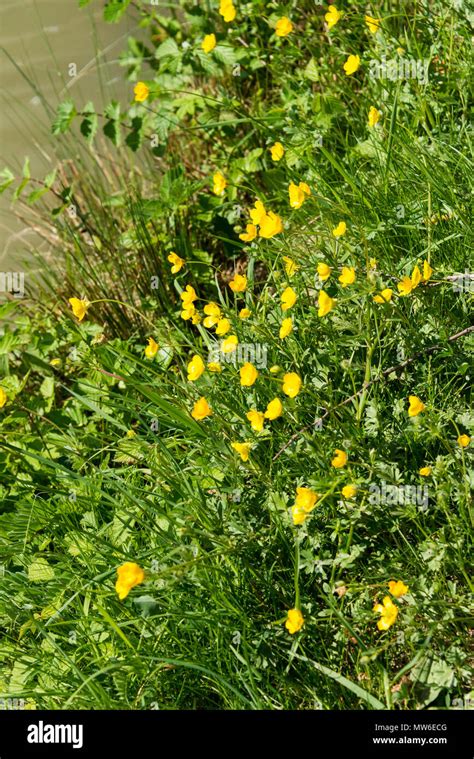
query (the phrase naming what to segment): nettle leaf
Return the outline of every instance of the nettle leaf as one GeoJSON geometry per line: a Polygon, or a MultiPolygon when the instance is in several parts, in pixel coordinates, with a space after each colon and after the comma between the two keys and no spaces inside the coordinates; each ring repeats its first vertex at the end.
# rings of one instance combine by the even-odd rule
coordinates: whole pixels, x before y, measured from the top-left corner
{"type": "Polygon", "coordinates": [[[21,195],[24,189],[28,183],[30,179],[29,158],[26,158],[24,164],[22,172],[23,180],[15,191],[13,197],[14,200],[18,199],[21,195]]]}
{"type": "Polygon", "coordinates": [[[103,129],[104,134],[113,142],[116,147],[120,146],[121,140],[120,123],[116,120],[109,120],[104,124],[103,129]]]}
{"type": "Polygon", "coordinates": [[[318,82],[320,78],[317,64],[314,58],[311,58],[304,71],[305,76],[311,81],[318,82]]]}
{"type": "Polygon", "coordinates": [[[56,117],[52,125],[52,133],[56,135],[64,133],[68,130],[73,119],[78,114],[72,100],[67,100],[59,104],[56,117]]]}
{"type": "Polygon", "coordinates": [[[33,582],[46,582],[52,580],[55,576],[54,569],[49,564],[45,558],[40,557],[28,566],[28,579],[33,582]]]}
{"type": "Polygon", "coordinates": [[[173,38],[168,38],[156,49],[155,54],[155,58],[158,60],[168,57],[176,57],[180,55],[180,51],[177,44],[173,38]]]}
{"type": "Polygon", "coordinates": [[[143,137],[144,125],[142,117],[134,117],[132,120],[132,128],[125,140],[125,143],[130,147],[132,151],[136,152],[140,148],[143,141],[143,137]]]}
{"type": "Polygon", "coordinates": [[[225,45],[217,45],[213,51],[213,54],[216,60],[223,64],[228,66],[232,66],[236,63],[238,59],[238,55],[237,51],[233,48],[229,46],[225,45]]]}
{"type": "Polygon", "coordinates": [[[92,144],[98,128],[98,118],[93,105],[90,101],[89,103],[87,103],[82,112],[84,117],[80,127],[80,131],[85,138],[88,144],[92,144]]]}
{"type": "Polygon", "coordinates": [[[115,23],[119,21],[125,12],[131,0],[110,0],[105,7],[103,16],[105,21],[108,23],[115,23]]]}
{"type": "Polygon", "coordinates": [[[120,118],[120,104],[113,100],[105,109],[105,114],[109,120],[103,126],[103,133],[113,142],[116,147],[120,146],[121,141],[120,118]]]}
{"type": "Polygon", "coordinates": [[[15,179],[14,175],[7,167],[0,172],[0,194],[4,192],[15,179]]]}
{"type": "Polygon", "coordinates": [[[120,117],[120,104],[116,101],[111,101],[105,108],[104,112],[106,117],[111,120],[118,120],[120,117]]]}

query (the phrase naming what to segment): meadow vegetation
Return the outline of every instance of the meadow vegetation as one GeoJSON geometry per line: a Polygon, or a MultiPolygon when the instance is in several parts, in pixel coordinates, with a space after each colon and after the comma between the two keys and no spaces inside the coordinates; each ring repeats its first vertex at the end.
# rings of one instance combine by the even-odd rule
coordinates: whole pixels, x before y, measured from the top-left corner
{"type": "Polygon", "coordinates": [[[175,2],[164,11],[150,3],[109,0],[104,22],[119,23],[124,13],[135,14],[140,30],[122,53],[124,101],[76,107],[72,99],[59,103],[51,134],[63,156],[45,180],[2,172],[2,190],[40,215],[51,239],[54,265],[44,269],[26,299],[4,299],[0,307],[0,542],[2,561],[0,605],[0,696],[22,698],[30,709],[390,709],[467,708],[472,702],[471,602],[472,484],[472,233],[469,213],[473,174],[469,98],[472,14],[464,1],[424,0],[361,3],[175,2]]]}

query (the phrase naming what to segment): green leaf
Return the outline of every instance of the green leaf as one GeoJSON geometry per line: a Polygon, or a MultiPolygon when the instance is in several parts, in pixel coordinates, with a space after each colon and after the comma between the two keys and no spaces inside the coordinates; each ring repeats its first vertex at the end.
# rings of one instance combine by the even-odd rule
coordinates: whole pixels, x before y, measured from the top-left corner
{"type": "Polygon", "coordinates": [[[15,191],[13,195],[13,199],[15,200],[19,198],[30,179],[30,173],[29,160],[28,156],[25,160],[22,171],[23,180],[15,191]]]}
{"type": "Polygon", "coordinates": [[[304,71],[304,75],[309,79],[314,82],[318,82],[320,77],[319,78],[319,73],[317,64],[314,58],[311,58],[304,71]]]}
{"type": "Polygon", "coordinates": [[[85,138],[88,144],[92,144],[98,128],[98,118],[92,103],[87,103],[82,112],[84,118],[80,125],[80,129],[81,133],[85,138]]]}
{"type": "Polygon", "coordinates": [[[49,191],[49,188],[45,187],[41,187],[31,192],[27,197],[27,201],[30,205],[39,199],[49,191]]]}
{"type": "Polygon", "coordinates": [[[4,192],[8,187],[15,179],[14,175],[7,167],[0,172],[0,194],[4,192]]]}
{"type": "Polygon", "coordinates": [[[72,100],[66,100],[58,105],[56,118],[52,125],[52,134],[57,135],[66,132],[77,113],[76,109],[72,100]]]}
{"type": "Polygon", "coordinates": [[[50,566],[45,558],[40,557],[28,566],[28,579],[33,582],[47,582],[51,580],[55,577],[54,569],[50,566]]]}
{"type": "Polygon", "coordinates": [[[174,39],[168,38],[156,49],[155,54],[155,59],[159,60],[166,57],[176,57],[181,53],[178,46],[174,39]]]}
{"type": "Polygon", "coordinates": [[[121,138],[120,127],[117,121],[109,120],[104,124],[103,129],[104,134],[111,140],[117,148],[120,144],[121,138]]]}
{"type": "Polygon", "coordinates": [[[132,120],[132,129],[127,136],[124,142],[135,152],[140,148],[143,140],[143,117],[134,117],[132,120]]]}
{"type": "Polygon", "coordinates": [[[125,12],[131,0],[110,0],[105,7],[103,16],[105,21],[108,23],[115,23],[119,21],[125,12]]]}

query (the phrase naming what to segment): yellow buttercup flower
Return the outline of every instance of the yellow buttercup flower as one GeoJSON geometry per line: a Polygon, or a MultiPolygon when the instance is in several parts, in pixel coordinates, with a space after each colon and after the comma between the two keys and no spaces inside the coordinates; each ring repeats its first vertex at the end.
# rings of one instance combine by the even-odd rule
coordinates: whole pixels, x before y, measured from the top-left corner
{"type": "Polygon", "coordinates": [[[196,421],[200,421],[211,415],[213,413],[205,397],[201,397],[195,403],[192,410],[191,415],[196,421]]]}
{"type": "Polygon", "coordinates": [[[285,264],[285,270],[287,274],[290,278],[298,271],[300,267],[296,264],[294,260],[287,256],[283,256],[283,260],[285,264]]]}
{"type": "Polygon", "coordinates": [[[410,277],[406,276],[403,276],[401,282],[397,283],[397,287],[401,296],[406,296],[411,293],[413,289],[413,285],[410,277]]]}
{"type": "Polygon", "coordinates": [[[231,328],[231,324],[228,318],[223,318],[218,321],[215,332],[217,336],[223,336],[229,332],[231,328]]]}
{"type": "Polygon", "coordinates": [[[271,157],[273,161],[278,162],[283,156],[285,152],[283,145],[279,142],[275,142],[274,145],[269,148],[271,153],[271,157]]]}
{"type": "Polygon", "coordinates": [[[126,562],[117,569],[118,578],[115,585],[115,589],[118,594],[119,599],[122,600],[126,598],[133,587],[143,582],[145,577],[143,569],[137,564],[133,562],[126,562]]]}
{"type": "Polygon", "coordinates": [[[251,311],[247,308],[242,308],[239,312],[239,318],[242,319],[246,319],[251,316],[251,311]]]}
{"type": "Polygon", "coordinates": [[[140,81],[135,85],[134,90],[134,98],[136,102],[144,102],[148,97],[150,92],[149,88],[145,83],[140,81]]]}
{"type": "Polygon", "coordinates": [[[351,499],[356,495],[357,491],[357,486],[353,485],[347,485],[342,488],[342,494],[345,499],[351,499]]]}
{"type": "Polygon", "coordinates": [[[283,378],[283,384],[282,389],[285,394],[291,398],[293,398],[297,396],[301,390],[302,384],[301,378],[295,372],[291,372],[285,374],[283,378]]]}
{"type": "Polygon", "coordinates": [[[232,291],[236,293],[245,291],[247,286],[247,278],[245,275],[235,274],[233,279],[229,282],[229,286],[232,290],[232,291]]]}
{"type": "Polygon", "coordinates": [[[222,316],[221,308],[218,304],[214,302],[210,302],[204,306],[204,312],[206,315],[203,321],[203,325],[207,328],[211,328],[217,324],[221,320],[222,316]]]}
{"type": "Polygon", "coordinates": [[[242,461],[246,462],[248,461],[250,452],[252,445],[250,442],[238,443],[240,442],[233,442],[231,445],[234,450],[240,455],[242,461]]]}
{"type": "Polygon", "coordinates": [[[254,409],[247,412],[246,416],[250,423],[253,430],[257,432],[262,431],[264,425],[264,421],[265,417],[263,413],[254,409]]]}
{"type": "Polygon", "coordinates": [[[381,19],[379,19],[369,16],[371,15],[366,15],[364,20],[369,29],[372,34],[374,34],[379,30],[380,26],[381,19]]]}
{"type": "Polygon", "coordinates": [[[415,289],[420,283],[422,279],[422,275],[420,270],[418,266],[416,265],[413,270],[411,277],[412,288],[415,289]]]}
{"type": "Polygon", "coordinates": [[[268,212],[270,213],[264,215],[260,222],[260,227],[259,234],[261,238],[269,239],[283,231],[283,226],[281,217],[273,212],[268,212]]]}
{"type": "Polygon", "coordinates": [[[288,17],[284,16],[278,20],[275,27],[275,32],[278,37],[285,37],[291,33],[293,29],[293,25],[291,21],[288,17]]]}
{"type": "Polygon", "coordinates": [[[0,388],[0,408],[3,408],[5,405],[7,401],[7,395],[5,391],[1,386],[0,388]]]}
{"type": "Polygon", "coordinates": [[[360,55],[349,55],[343,67],[346,75],[347,76],[354,74],[358,70],[360,66],[360,55]]]}
{"type": "Polygon", "coordinates": [[[329,30],[333,28],[338,22],[342,18],[342,14],[335,5],[331,5],[328,10],[328,11],[325,15],[325,20],[327,24],[329,30]]]}
{"type": "Polygon", "coordinates": [[[389,591],[393,596],[397,598],[401,597],[409,592],[409,587],[401,581],[395,581],[391,580],[388,584],[389,591]]]}
{"type": "Polygon", "coordinates": [[[196,354],[188,364],[187,370],[188,372],[188,381],[195,381],[201,377],[205,370],[205,366],[204,362],[200,356],[196,354]]]}
{"type": "Polygon", "coordinates": [[[372,106],[371,106],[369,110],[368,117],[368,121],[369,127],[373,128],[379,121],[380,119],[380,112],[376,107],[372,106]]]}
{"type": "Polygon", "coordinates": [[[166,259],[172,264],[171,273],[175,274],[179,272],[185,264],[185,260],[179,257],[175,252],[171,252],[166,259]]]}
{"type": "Polygon", "coordinates": [[[377,260],[373,257],[369,259],[369,265],[371,269],[376,269],[377,267],[377,260]]]}
{"type": "Polygon", "coordinates": [[[259,375],[258,371],[251,363],[247,362],[240,368],[240,382],[241,386],[249,387],[253,385],[257,379],[259,375]]]}
{"type": "Polygon", "coordinates": [[[221,0],[220,4],[219,13],[223,18],[226,23],[230,23],[235,19],[236,15],[236,10],[233,4],[232,0],[221,0]]]}
{"type": "Polygon", "coordinates": [[[238,339],[236,335],[230,335],[229,337],[222,341],[221,347],[221,351],[226,354],[234,352],[236,350],[238,343],[238,339]]]}
{"type": "Polygon", "coordinates": [[[354,267],[348,267],[344,266],[341,271],[341,275],[339,277],[339,281],[344,288],[351,284],[353,284],[356,279],[356,276],[354,267]]]}
{"type": "Polygon", "coordinates": [[[416,416],[425,410],[425,404],[417,396],[411,395],[409,397],[409,405],[408,414],[411,418],[416,416]]]}
{"type": "Polygon", "coordinates": [[[180,297],[183,302],[183,308],[189,308],[197,298],[196,293],[194,289],[191,285],[187,285],[184,291],[180,293],[180,297]]]}
{"type": "Polygon", "coordinates": [[[304,522],[315,506],[318,498],[318,494],[310,488],[302,487],[297,487],[296,490],[297,494],[294,505],[292,507],[291,511],[294,525],[302,525],[304,522]]]}
{"type": "Polygon", "coordinates": [[[299,609],[290,609],[287,614],[287,619],[285,623],[286,628],[290,634],[294,634],[300,630],[304,624],[304,617],[299,609]]]}
{"type": "Polygon", "coordinates": [[[76,318],[81,322],[84,318],[90,305],[90,304],[87,300],[83,300],[73,297],[74,298],[69,298],[69,302],[72,308],[73,313],[76,318]]]}
{"type": "Polygon", "coordinates": [[[296,302],[298,296],[292,287],[287,287],[283,292],[281,296],[281,304],[282,311],[286,311],[293,307],[296,302]]]}
{"type": "Polygon", "coordinates": [[[330,266],[323,262],[319,262],[317,266],[317,272],[319,276],[322,281],[326,281],[329,277],[331,273],[332,269],[330,266]]]}
{"type": "Polygon", "coordinates": [[[283,411],[283,406],[279,398],[276,398],[268,403],[264,416],[271,421],[275,420],[282,415],[283,411]]]}
{"type": "Polygon", "coordinates": [[[432,472],[432,468],[430,466],[426,466],[419,469],[419,475],[425,477],[426,477],[430,476],[432,472]]]}
{"type": "Polygon", "coordinates": [[[392,298],[393,292],[394,291],[390,288],[384,288],[386,289],[382,290],[380,294],[375,295],[373,299],[376,303],[381,304],[390,302],[392,298]]]}
{"type": "Polygon", "coordinates": [[[205,36],[201,44],[202,50],[207,54],[211,52],[216,46],[217,42],[215,34],[212,33],[205,36]]]}
{"type": "Polygon", "coordinates": [[[331,461],[331,465],[335,468],[343,468],[346,464],[348,459],[347,455],[343,450],[339,449],[334,450],[335,455],[331,461]]]}
{"type": "Polygon", "coordinates": [[[257,227],[253,224],[246,224],[246,232],[239,235],[239,239],[245,242],[252,242],[256,238],[257,234],[257,227]]]}
{"type": "Polygon", "coordinates": [[[218,196],[222,196],[227,186],[227,181],[222,173],[216,172],[213,176],[213,193],[218,196]]]}
{"type": "Polygon", "coordinates": [[[159,349],[159,346],[151,336],[148,340],[148,344],[145,349],[145,354],[146,358],[151,359],[155,356],[159,349]]]}
{"type": "Polygon", "coordinates": [[[347,226],[345,222],[341,220],[338,224],[332,231],[333,236],[337,238],[344,236],[347,230],[347,226]]]}
{"type": "MultiPolygon", "coordinates": [[[[399,292],[401,296],[406,296],[410,294],[419,285],[422,280],[422,274],[417,264],[412,271],[411,277],[406,276],[402,277],[402,279],[397,285],[399,292]]],[[[431,269],[429,272],[428,269],[425,271],[431,275],[431,269]]]]}
{"type": "Polygon", "coordinates": [[[189,303],[188,305],[185,305],[181,313],[181,319],[186,320],[192,319],[193,323],[198,323],[199,323],[200,319],[199,314],[197,314],[196,309],[193,303],[189,303]],[[195,320],[197,315],[199,317],[197,322],[195,320]]]}
{"type": "Polygon", "coordinates": [[[293,329],[293,325],[292,318],[288,317],[283,320],[280,327],[279,336],[280,339],[284,339],[291,333],[293,329]]]}
{"type": "Polygon", "coordinates": [[[291,182],[288,189],[289,193],[290,205],[293,208],[297,209],[301,207],[308,196],[309,197],[311,195],[311,191],[309,187],[306,183],[300,182],[298,186],[295,183],[291,182]]]}
{"type": "Polygon", "coordinates": [[[58,358],[54,358],[49,361],[50,365],[54,367],[62,365],[61,364],[61,360],[58,358]]]}
{"type": "Polygon", "coordinates": [[[383,604],[374,604],[373,611],[381,615],[381,618],[377,624],[379,631],[387,631],[394,623],[398,615],[398,607],[393,602],[389,596],[385,596],[383,600],[383,604]]]}
{"type": "Polygon", "coordinates": [[[254,205],[254,208],[250,210],[250,214],[251,220],[254,225],[259,226],[266,215],[266,211],[263,203],[259,200],[257,200],[254,205]]]}
{"type": "Polygon", "coordinates": [[[457,441],[460,447],[464,448],[469,446],[471,439],[467,434],[461,434],[457,439],[457,441]]]}
{"type": "Polygon", "coordinates": [[[318,317],[322,317],[326,315],[333,309],[335,304],[335,300],[329,296],[327,294],[324,290],[321,290],[319,294],[318,305],[318,317]]]}
{"type": "Polygon", "coordinates": [[[424,260],[423,264],[423,268],[422,281],[426,282],[430,279],[433,272],[433,270],[428,261],[424,260]]]}
{"type": "Polygon", "coordinates": [[[301,508],[307,513],[311,512],[315,506],[318,498],[318,494],[310,488],[304,487],[297,487],[296,490],[297,496],[296,494],[295,504],[301,508]]]}
{"type": "Polygon", "coordinates": [[[207,367],[211,373],[221,373],[222,369],[221,365],[217,362],[211,362],[207,364],[207,367]]]}

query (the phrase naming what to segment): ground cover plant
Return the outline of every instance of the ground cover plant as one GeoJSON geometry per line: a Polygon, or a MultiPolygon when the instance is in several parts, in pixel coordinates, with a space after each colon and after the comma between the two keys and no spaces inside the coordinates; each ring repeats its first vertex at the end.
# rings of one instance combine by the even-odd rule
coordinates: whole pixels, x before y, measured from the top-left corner
{"type": "Polygon", "coordinates": [[[12,299],[1,306],[0,456],[2,584],[0,600],[2,697],[23,699],[29,708],[190,709],[382,709],[467,708],[472,705],[471,506],[473,417],[470,394],[473,343],[470,208],[472,165],[469,93],[471,10],[460,2],[313,3],[176,3],[164,14],[149,4],[111,1],[104,6],[105,21],[118,24],[123,13],[134,13],[142,31],[123,52],[125,102],[79,110],[70,99],[59,104],[52,130],[57,139],[88,144],[91,164],[127,160],[127,171],[97,185],[83,172],[60,166],[35,195],[24,196],[31,179],[5,168],[3,189],[40,206],[44,221],[56,229],[57,262],[25,300],[12,299]]]}

